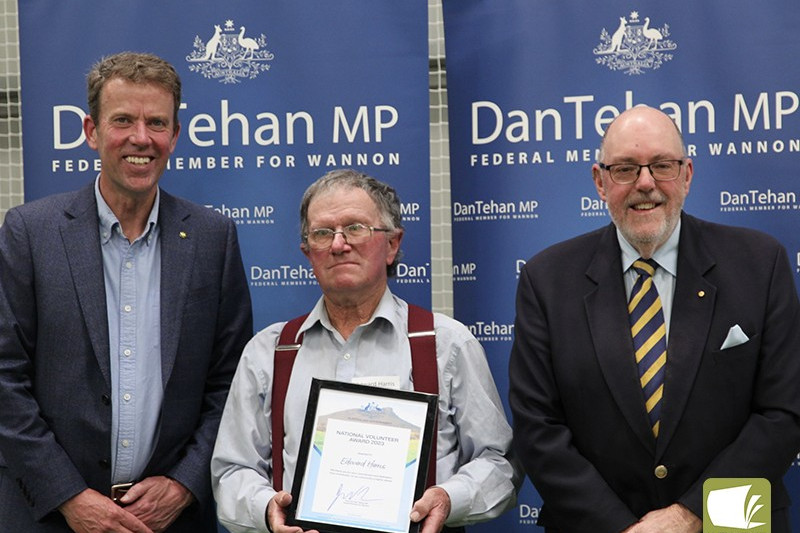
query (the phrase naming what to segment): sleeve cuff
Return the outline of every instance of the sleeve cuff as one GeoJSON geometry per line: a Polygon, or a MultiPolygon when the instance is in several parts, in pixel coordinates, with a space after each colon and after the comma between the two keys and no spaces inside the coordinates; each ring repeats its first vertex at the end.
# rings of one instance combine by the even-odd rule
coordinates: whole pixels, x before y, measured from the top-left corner
{"type": "Polygon", "coordinates": [[[462,524],[470,514],[471,509],[470,490],[456,479],[452,478],[444,482],[436,485],[446,491],[450,499],[450,513],[445,523],[449,526],[462,524]]]}

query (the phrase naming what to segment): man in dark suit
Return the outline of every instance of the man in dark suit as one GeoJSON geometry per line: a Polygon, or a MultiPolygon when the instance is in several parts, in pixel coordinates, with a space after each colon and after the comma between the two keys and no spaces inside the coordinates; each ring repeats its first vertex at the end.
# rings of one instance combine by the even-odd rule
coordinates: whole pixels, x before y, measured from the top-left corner
{"type": "Polygon", "coordinates": [[[781,481],[800,445],[800,308],[785,249],[773,238],[755,231],[708,223],[681,212],[692,180],[693,164],[685,152],[680,133],[668,116],[654,108],[636,107],[621,114],[607,129],[593,175],[598,194],[607,203],[613,224],[551,247],[528,261],[519,277],[515,338],[510,359],[510,403],[514,419],[515,448],[544,503],[538,523],[553,532],[698,532],[702,529],[703,482],[710,478],[766,477],[772,484],[772,532],[788,532],[789,495],[781,481]],[[644,319],[629,320],[629,310],[639,310],[638,300],[654,285],[658,293],[644,319]],[[647,329],[652,319],[656,325],[640,348],[637,328],[647,329]]]}
{"type": "Polygon", "coordinates": [[[242,350],[253,333],[250,301],[234,224],[227,218],[159,190],[158,183],[179,134],[180,80],[167,62],[148,54],[124,53],[102,59],[88,75],[90,113],[83,122],[88,145],[99,152],[102,169],[96,181],[76,192],[56,195],[9,210],[0,234],[0,530],[12,532],[112,531],[133,532],[217,532],[210,486],[209,461],[230,382],[242,350]]]}

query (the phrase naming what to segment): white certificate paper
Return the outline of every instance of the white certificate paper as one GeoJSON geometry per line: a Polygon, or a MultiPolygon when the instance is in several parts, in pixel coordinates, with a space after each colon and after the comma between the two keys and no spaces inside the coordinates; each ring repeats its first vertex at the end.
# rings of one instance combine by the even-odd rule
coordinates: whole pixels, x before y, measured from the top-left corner
{"type": "Polygon", "coordinates": [[[410,432],[408,428],[388,427],[347,422],[329,418],[312,511],[318,513],[344,514],[370,521],[385,521],[387,517],[397,516],[401,499],[402,485],[395,481],[403,478],[408,451],[410,432]]]}
{"type": "MultiPolygon", "coordinates": [[[[316,414],[307,417],[304,437],[311,440],[307,454],[301,454],[301,461],[306,463],[301,477],[296,476],[295,482],[301,481],[301,489],[292,491],[297,493],[294,519],[302,526],[330,525],[334,531],[357,531],[362,530],[406,533],[409,529],[409,515],[420,486],[420,460],[428,454],[423,453],[424,431],[432,421],[430,396],[424,401],[364,393],[383,389],[347,384],[358,391],[321,388],[315,401],[316,414]]],[[[417,395],[406,391],[392,391],[393,395],[417,395]]],[[[422,482],[427,470],[427,460],[422,470],[422,482]]]]}

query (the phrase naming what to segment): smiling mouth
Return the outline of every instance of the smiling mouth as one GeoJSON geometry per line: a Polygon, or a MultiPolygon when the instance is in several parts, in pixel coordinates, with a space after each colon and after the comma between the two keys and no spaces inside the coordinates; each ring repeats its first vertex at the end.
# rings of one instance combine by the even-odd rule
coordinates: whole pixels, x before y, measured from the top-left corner
{"type": "Polygon", "coordinates": [[[658,204],[657,204],[653,202],[648,202],[650,203],[640,203],[632,205],[631,208],[635,210],[640,211],[650,210],[656,208],[658,204]]]}
{"type": "Polygon", "coordinates": [[[129,163],[136,165],[145,165],[149,163],[152,159],[152,158],[144,156],[128,156],[123,159],[129,163]]]}

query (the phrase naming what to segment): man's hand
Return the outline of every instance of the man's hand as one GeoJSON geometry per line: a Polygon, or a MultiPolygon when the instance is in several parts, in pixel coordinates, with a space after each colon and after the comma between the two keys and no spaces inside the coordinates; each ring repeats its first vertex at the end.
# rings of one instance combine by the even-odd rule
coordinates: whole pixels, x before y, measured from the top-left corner
{"type": "MultiPolygon", "coordinates": [[[[280,491],[271,499],[265,512],[265,518],[268,529],[274,533],[303,533],[303,529],[297,526],[290,526],[286,525],[286,509],[290,504],[292,500],[292,495],[285,491],[280,491]]],[[[318,533],[315,529],[306,533],[318,533]]]]}
{"type": "Polygon", "coordinates": [[[132,514],[147,525],[155,533],[161,533],[176,520],[182,511],[194,501],[194,497],[188,489],[178,482],[165,476],[155,476],[143,480],[133,485],[129,490],[120,500],[125,510],[132,514]]]}
{"type": "Polygon", "coordinates": [[[423,495],[414,505],[411,512],[410,518],[412,522],[419,522],[425,519],[420,533],[439,533],[444,526],[446,520],[450,513],[451,505],[450,499],[448,493],[440,487],[435,486],[426,490],[423,495]]]}
{"type": "Polygon", "coordinates": [[[648,513],[635,524],[626,529],[623,533],[700,533],[702,530],[702,520],[684,506],[676,503],[666,508],[654,510],[648,513]]]}
{"type": "Polygon", "coordinates": [[[108,497],[91,489],[86,489],[61,505],[58,509],[64,516],[70,528],[77,533],[105,533],[109,532],[122,533],[154,533],[151,529],[137,517],[115,503],[108,497]]]}

